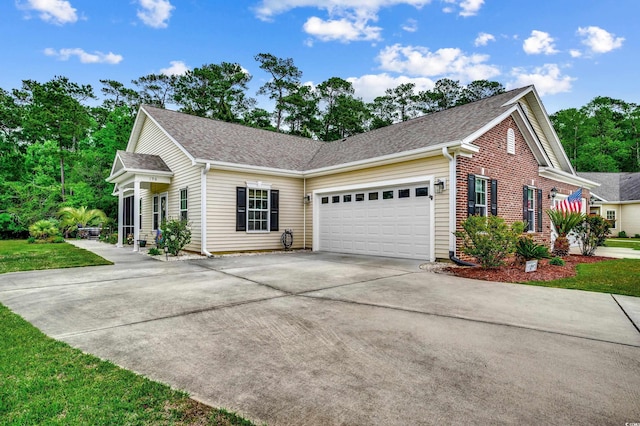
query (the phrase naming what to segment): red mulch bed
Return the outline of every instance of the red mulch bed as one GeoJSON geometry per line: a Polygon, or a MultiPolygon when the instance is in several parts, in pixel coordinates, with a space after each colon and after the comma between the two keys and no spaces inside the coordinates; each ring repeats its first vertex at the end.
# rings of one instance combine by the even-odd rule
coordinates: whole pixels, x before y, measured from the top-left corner
{"type": "Polygon", "coordinates": [[[613,259],[608,257],[596,256],[570,255],[562,259],[565,261],[565,266],[559,266],[549,265],[549,259],[544,259],[539,261],[538,267],[537,271],[526,273],[524,264],[519,264],[514,261],[508,261],[506,265],[498,268],[488,269],[482,269],[479,267],[450,267],[443,269],[447,272],[460,277],[482,280],[514,283],[518,282],[537,281],[549,281],[562,278],[572,277],[576,275],[576,266],[581,263],[594,263],[613,259]]]}

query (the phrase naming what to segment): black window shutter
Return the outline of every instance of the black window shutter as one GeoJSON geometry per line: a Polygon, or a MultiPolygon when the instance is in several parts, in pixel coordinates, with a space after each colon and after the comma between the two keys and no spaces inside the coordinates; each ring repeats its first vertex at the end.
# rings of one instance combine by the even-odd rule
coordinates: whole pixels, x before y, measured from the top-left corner
{"type": "MultiPolygon", "coordinates": [[[[523,221],[527,222],[528,220],[528,186],[524,185],[526,186],[523,186],[523,221]]],[[[529,227],[532,224],[528,224],[529,227]]]]}
{"type": "Polygon", "coordinates": [[[246,231],[246,187],[237,187],[236,190],[237,194],[236,201],[236,231],[246,231]]]}
{"type": "Polygon", "coordinates": [[[469,173],[468,178],[468,216],[471,216],[475,214],[475,175],[469,173]]]}
{"type": "Polygon", "coordinates": [[[543,194],[542,189],[538,189],[537,192],[537,204],[536,208],[537,212],[537,232],[542,232],[542,206],[543,194]]]}
{"type": "Polygon", "coordinates": [[[490,207],[491,211],[491,215],[496,216],[498,215],[498,197],[497,180],[493,179],[490,182],[491,190],[490,199],[491,205],[490,207]]]}
{"type": "Polygon", "coordinates": [[[270,190],[270,231],[279,231],[279,190],[270,190]]]}

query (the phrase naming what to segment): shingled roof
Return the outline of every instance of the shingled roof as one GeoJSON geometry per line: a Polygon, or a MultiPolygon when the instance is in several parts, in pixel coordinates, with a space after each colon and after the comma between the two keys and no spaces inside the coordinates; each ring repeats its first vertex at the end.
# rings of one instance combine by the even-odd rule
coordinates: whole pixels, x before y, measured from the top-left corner
{"type": "Polygon", "coordinates": [[[161,172],[171,172],[171,170],[160,156],[147,154],[136,153],[118,150],[117,155],[122,162],[124,169],[131,170],[139,170],[161,172]]]}
{"type": "Polygon", "coordinates": [[[311,170],[390,155],[453,142],[461,142],[514,106],[504,104],[530,90],[531,86],[513,90],[482,100],[424,116],[329,143],[186,114],[145,105],[142,109],[196,160],[213,161],[298,171],[311,170]]]}
{"type": "Polygon", "coordinates": [[[640,200],[640,173],[610,173],[588,172],[578,172],[579,176],[595,182],[600,183],[600,187],[591,191],[607,201],[615,202],[628,201],[635,201],[640,200]]]}

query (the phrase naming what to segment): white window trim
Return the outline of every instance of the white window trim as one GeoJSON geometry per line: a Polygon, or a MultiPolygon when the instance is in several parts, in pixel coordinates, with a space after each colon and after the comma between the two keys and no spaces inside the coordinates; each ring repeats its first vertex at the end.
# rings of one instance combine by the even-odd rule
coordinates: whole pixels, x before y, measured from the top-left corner
{"type": "Polygon", "coordinates": [[[528,186],[527,200],[528,199],[530,190],[532,194],[532,207],[527,209],[528,212],[532,212],[533,219],[531,223],[527,223],[527,233],[536,233],[537,211],[536,207],[537,199],[536,200],[537,192],[537,187],[528,186]]]}
{"type": "MultiPolygon", "coordinates": [[[[271,222],[270,224],[271,214],[271,184],[266,184],[262,182],[246,182],[247,189],[246,194],[246,221],[245,225],[246,229],[245,233],[256,233],[254,234],[263,233],[269,233],[271,228],[271,222]],[[250,189],[265,191],[267,192],[267,223],[266,230],[249,230],[249,214],[250,210],[249,203],[249,197],[250,189]]],[[[254,211],[263,211],[262,209],[258,210],[254,209],[254,211]]]]}
{"type": "Polygon", "coordinates": [[[616,229],[617,219],[617,214],[616,210],[612,210],[608,209],[605,212],[605,219],[609,220],[613,220],[614,224],[615,225],[610,228],[612,229],[616,229]],[[608,219],[609,213],[613,213],[613,219],[608,219]]]}
{"type": "Polygon", "coordinates": [[[489,179],[483,176],[476,175],[475,180],[476,178],[475,187],[475,197],[477,201],[478,187],[478,181],[484,181],[484,193],[485,203],[481,204],[475,203],[475,209],[479,206],[484,208],[484,217],[488,217],[488,210],[489,202],[488,204],[489,186],[489,179]]]}
{"type": "Polygon", "coordinates": [[[152,226],[153,228],[153,223],[155,220],[155,216],[157,213],[158,217],[158,228],[152,230],[154,231],[159,230],[162,222],[161,213],[160,214],[161,208],[161,198],[165,196],[166,202],[166,216],[168,219],[168,211],[169,201],[168,192],[164,192],[162,193],[157,193],[153,194],[153,198],[157,198],[158,200],[158,209],[155,213],[153,210],[153,203],[152,206],[152,226]]]}

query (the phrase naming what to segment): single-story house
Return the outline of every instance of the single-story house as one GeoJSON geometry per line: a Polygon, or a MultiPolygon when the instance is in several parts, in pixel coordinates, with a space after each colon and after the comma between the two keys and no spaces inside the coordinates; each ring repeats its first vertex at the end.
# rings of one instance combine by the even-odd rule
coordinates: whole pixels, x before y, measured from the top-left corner
{"type": "Polygon", "coordinates": [[[590,213],[599,215],[611,221],[613,225],[611,231],[614,236],[623,231],[630,237],[640,233],[640,173],[612,173],[580,172],[579,176],[600,184],[600,186],[591,192],[590,207],[590,213]]]}
{"type": "Polygon", "coordinates": [[[529,231],[538,241],[549,242],[551,237],[550,221],[543,211],[578,188],[583,188],[583,196],[589,199],[589,190],[598,185],[575,174],[533,85],[329,143],[190,115],[149,106],[140,107],[126,150],[117,152],[108,181],[115,184],[114,192],[119,198],[118,242],[122,244],[126,234],[132,234],[134,251],[142,235],[149,239],[165,218],[186,218],[191,223],[192,239],[186,249],[208,255],[225,252],[281,249],[281,233],[287,229],[294,231],[293,248],[430,260],[460,256],[459,242],[452,233],[469,214],[498,215],[510,222],[526,219],[529,231]]]}

